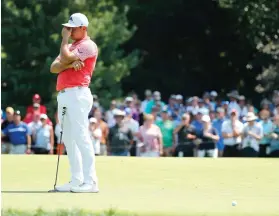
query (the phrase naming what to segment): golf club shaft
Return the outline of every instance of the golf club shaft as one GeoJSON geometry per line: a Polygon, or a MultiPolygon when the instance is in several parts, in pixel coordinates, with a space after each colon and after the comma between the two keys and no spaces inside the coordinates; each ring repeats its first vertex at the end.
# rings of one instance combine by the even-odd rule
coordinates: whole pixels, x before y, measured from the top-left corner
{"type": "MultiPolygon", "coordinates": [[[[60,134],[61,132],[59,144],[63,143],[62,142],[63,130],[64,117],[66,113],[66,107],[63,107],[62,114],[61,130],[60,134]]],[[[57,182],[58,172],[59,168],[60,156],[61,151],[60,153],[60,149],[59,148],[58,157],[56,170],[56,174],[54,186],[54,191],[56,186],[57,182]]]]}

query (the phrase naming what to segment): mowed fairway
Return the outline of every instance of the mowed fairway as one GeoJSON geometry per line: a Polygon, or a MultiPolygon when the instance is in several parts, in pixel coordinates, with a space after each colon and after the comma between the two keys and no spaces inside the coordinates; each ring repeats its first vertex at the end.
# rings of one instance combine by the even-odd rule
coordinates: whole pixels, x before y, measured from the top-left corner
{"type": "MultiPolygon", "coordinates": [[[[34,210],[40,207],[45,210],[52,211],[59,209],[83,209],[98,212],[112,208],[124,212],[135,213],[140,216],[163,215],[175,216],[180,215],[210,216],[223,215],[229,216],[234,215],[268,216],[279,215],[279,159],[228,159],[221,158],[217,159],[195,158],[135,158],[113,157],[97,157],[97,172],[100,184],[100,193],[96,194],[50,193],[44,193],[53,187],[57,157],[49,156],[25,155],[21,156],[13,155],[2,155],[2,208],[6,209],[11,208],[25,210],[34,210]],[[234,199],[238,202],[237,206],[233,207],[231,203],[234,199]]],[[[59,183],[66,183],[69,179],[69,170],[67,157],[63,155],[60,161],[59,183]]]]}

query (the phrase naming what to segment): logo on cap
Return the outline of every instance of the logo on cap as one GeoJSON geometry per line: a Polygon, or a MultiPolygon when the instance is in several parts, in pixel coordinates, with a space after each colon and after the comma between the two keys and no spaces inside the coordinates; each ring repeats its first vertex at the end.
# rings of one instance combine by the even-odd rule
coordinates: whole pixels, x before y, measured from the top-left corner
{"type": "Polygon", "coordinates": [[[71,21],[73,21],[72,16],[68,19],[71,21]]]}

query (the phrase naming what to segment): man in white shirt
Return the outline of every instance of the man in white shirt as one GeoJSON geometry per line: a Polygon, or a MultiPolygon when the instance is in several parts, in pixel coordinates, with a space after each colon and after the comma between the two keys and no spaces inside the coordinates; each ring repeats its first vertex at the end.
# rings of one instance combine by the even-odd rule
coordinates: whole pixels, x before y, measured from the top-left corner
{"type": "Polygon", "coordinates": [[[223,156],[226,157],[238,157],[239,155],[239,150],[241,142],[242,141],[241,136],[243,129],[243,123],[241,123],[238,119],[238,114],[237,110],[233,109],[232,108],[230,115],[230,119],[223,122],[221,132],[222,130],[223,141],[225,146],[223,156]]]}
{"type": "Polygon", "coordinates": [[[263,137],[263,128],[261,124],[254,121],[258,118],[257,117],[253,112],[248,112],[246,116],[244,119],[247,123],[244,125],[243,134],[242,133],[243,138],[241,154],[242,157],[258,157],[259,153],[259,145],[260,141],[263,137]]]}
{"type": "Polygon", "coordinates": [[[240,117],[241,109],[238,103],[237,102],[238,98],[239,100],[239,95],[237,91],[232,91],[226,95],[230,98],[230,101],[228,107],[228,112],[231,113],[231,112],[234,108],[237,112],[239,116],[237,117],[240,117]]]}

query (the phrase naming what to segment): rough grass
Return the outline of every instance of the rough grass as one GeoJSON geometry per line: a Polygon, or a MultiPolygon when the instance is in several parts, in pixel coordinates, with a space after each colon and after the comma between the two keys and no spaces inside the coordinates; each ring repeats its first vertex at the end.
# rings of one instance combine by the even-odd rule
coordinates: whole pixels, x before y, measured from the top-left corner
{"type": "MultiPolygon", "coordinates": [[[[225,215],[230,216],[238,215],[245,216],[272,216],[279,215],[279,159],[230,159],[220,158],[216,159],[186,158],[134,158],[112,157],[97,157],[97,168],[100,185],[100,193],[96,194],[47,193],[53,186],[56,164],[56,156],[48,156],[26,155],[22,156],[12,155],[2,155],[2,201],[3,215],[34,215],[39,216],[46,215],[78,215],[129,216],[133,215],[144,216],[176,216],[180,215],[211,216],[225,215]],[[238,202],[234,208],[231,204],[234,199],[238,202]]],[[[64,155],[61,159],[59,178],[59,182],[63,183],[69,181],[68,164],[67,159],[64,155]]]]}

